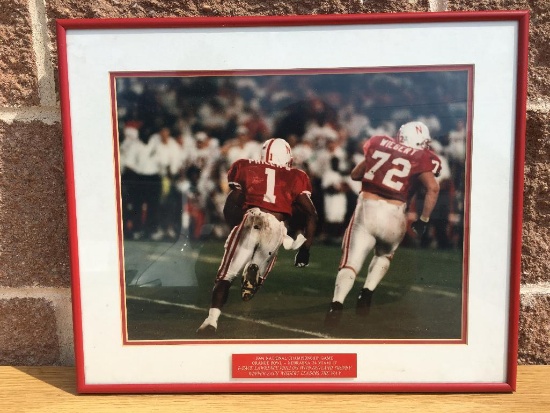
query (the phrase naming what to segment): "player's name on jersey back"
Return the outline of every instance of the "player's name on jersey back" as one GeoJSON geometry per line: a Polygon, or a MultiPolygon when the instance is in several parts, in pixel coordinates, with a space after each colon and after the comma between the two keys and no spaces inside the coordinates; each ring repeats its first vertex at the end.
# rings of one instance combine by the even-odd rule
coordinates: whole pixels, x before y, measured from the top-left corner
{"type": "Polygon", "coordinates": [[[405,155],[414,155],[418,150],[413,148],[402,145],[395,142],[389,139],[382,139],[379,145],[393,150],[404,154],[405,155]]]}

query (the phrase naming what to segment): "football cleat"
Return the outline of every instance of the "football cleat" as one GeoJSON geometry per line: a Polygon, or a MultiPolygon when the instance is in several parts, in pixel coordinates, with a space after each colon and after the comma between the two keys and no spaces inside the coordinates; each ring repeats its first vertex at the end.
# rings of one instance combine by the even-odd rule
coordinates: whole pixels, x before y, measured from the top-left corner
{"type": "Polygon", "coordinates": [[[373,291],[366,288],[363,288],[360,293],[357,300],[356,307],[356,314],[362,317],[366,317],[369,314],[372,300],[373,291]]]}
{"type": "Polygon", "coordinates": [[[243,272],[242,278],[241,293],[241,297],[243,301],[247,301],[251,300],[258,290],[261,284],[260,284],[258,275],[259,269],[257,264],[252,263],[247,266],[243,272]]]}
{"type": "Polygon", "coordinates": [[[328,328],[333,328],[337,327],[339,323],[342,316],[343,310],[343,304],[339,302],[335,301],[331,303],[329,309],[325,317],[324,325],[328,328]]]}
{"type": "Polygon", "coordinates": [[[203,337],[214,337],[216,333],[217,328],[213,325],[208,323],[208,318],[196,331],[196,335],[203,337]]]}

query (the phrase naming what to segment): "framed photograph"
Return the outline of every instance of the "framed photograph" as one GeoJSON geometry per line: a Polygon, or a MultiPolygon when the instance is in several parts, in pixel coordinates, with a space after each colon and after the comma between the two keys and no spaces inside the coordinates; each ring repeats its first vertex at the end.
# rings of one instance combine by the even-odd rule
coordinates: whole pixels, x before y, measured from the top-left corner
{"type": "Polygon", "coordinates": [[[528,13],[524,11],[498,12],[347,15],[277,17],[61,20],[57,21],[60,83],[66,170],[78,391],[84,393],[197,392],[509,392],[515,390],[517,351],[528,29],[528,13]]]}

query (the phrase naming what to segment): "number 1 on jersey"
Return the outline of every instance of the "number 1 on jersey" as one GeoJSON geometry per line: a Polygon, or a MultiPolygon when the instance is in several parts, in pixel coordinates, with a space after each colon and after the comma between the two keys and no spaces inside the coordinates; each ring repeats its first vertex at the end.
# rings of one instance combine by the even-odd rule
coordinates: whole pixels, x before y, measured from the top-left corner
{"type": "Polygon", "coordinates": [[[267,176],[267,184],[266,193],[265,193],[263,198],[264,202],[275,203],[276,196],[275,195],[275,170],[271,168],[267,168],[265,169],[265,173],[267,176]]]}

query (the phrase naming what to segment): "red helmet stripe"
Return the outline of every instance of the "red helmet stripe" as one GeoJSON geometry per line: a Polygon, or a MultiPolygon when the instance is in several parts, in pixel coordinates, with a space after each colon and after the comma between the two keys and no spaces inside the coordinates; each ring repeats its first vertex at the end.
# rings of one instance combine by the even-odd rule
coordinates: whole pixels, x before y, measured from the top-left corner
{"type": "Polygon", "coordinates": [[[271,161],[270,156],[270,150],[272,145],[275,140],[276,139],[270,139],[270,141],[266,150],[265,159],[266,162],[270,162],[271,161]]]}

